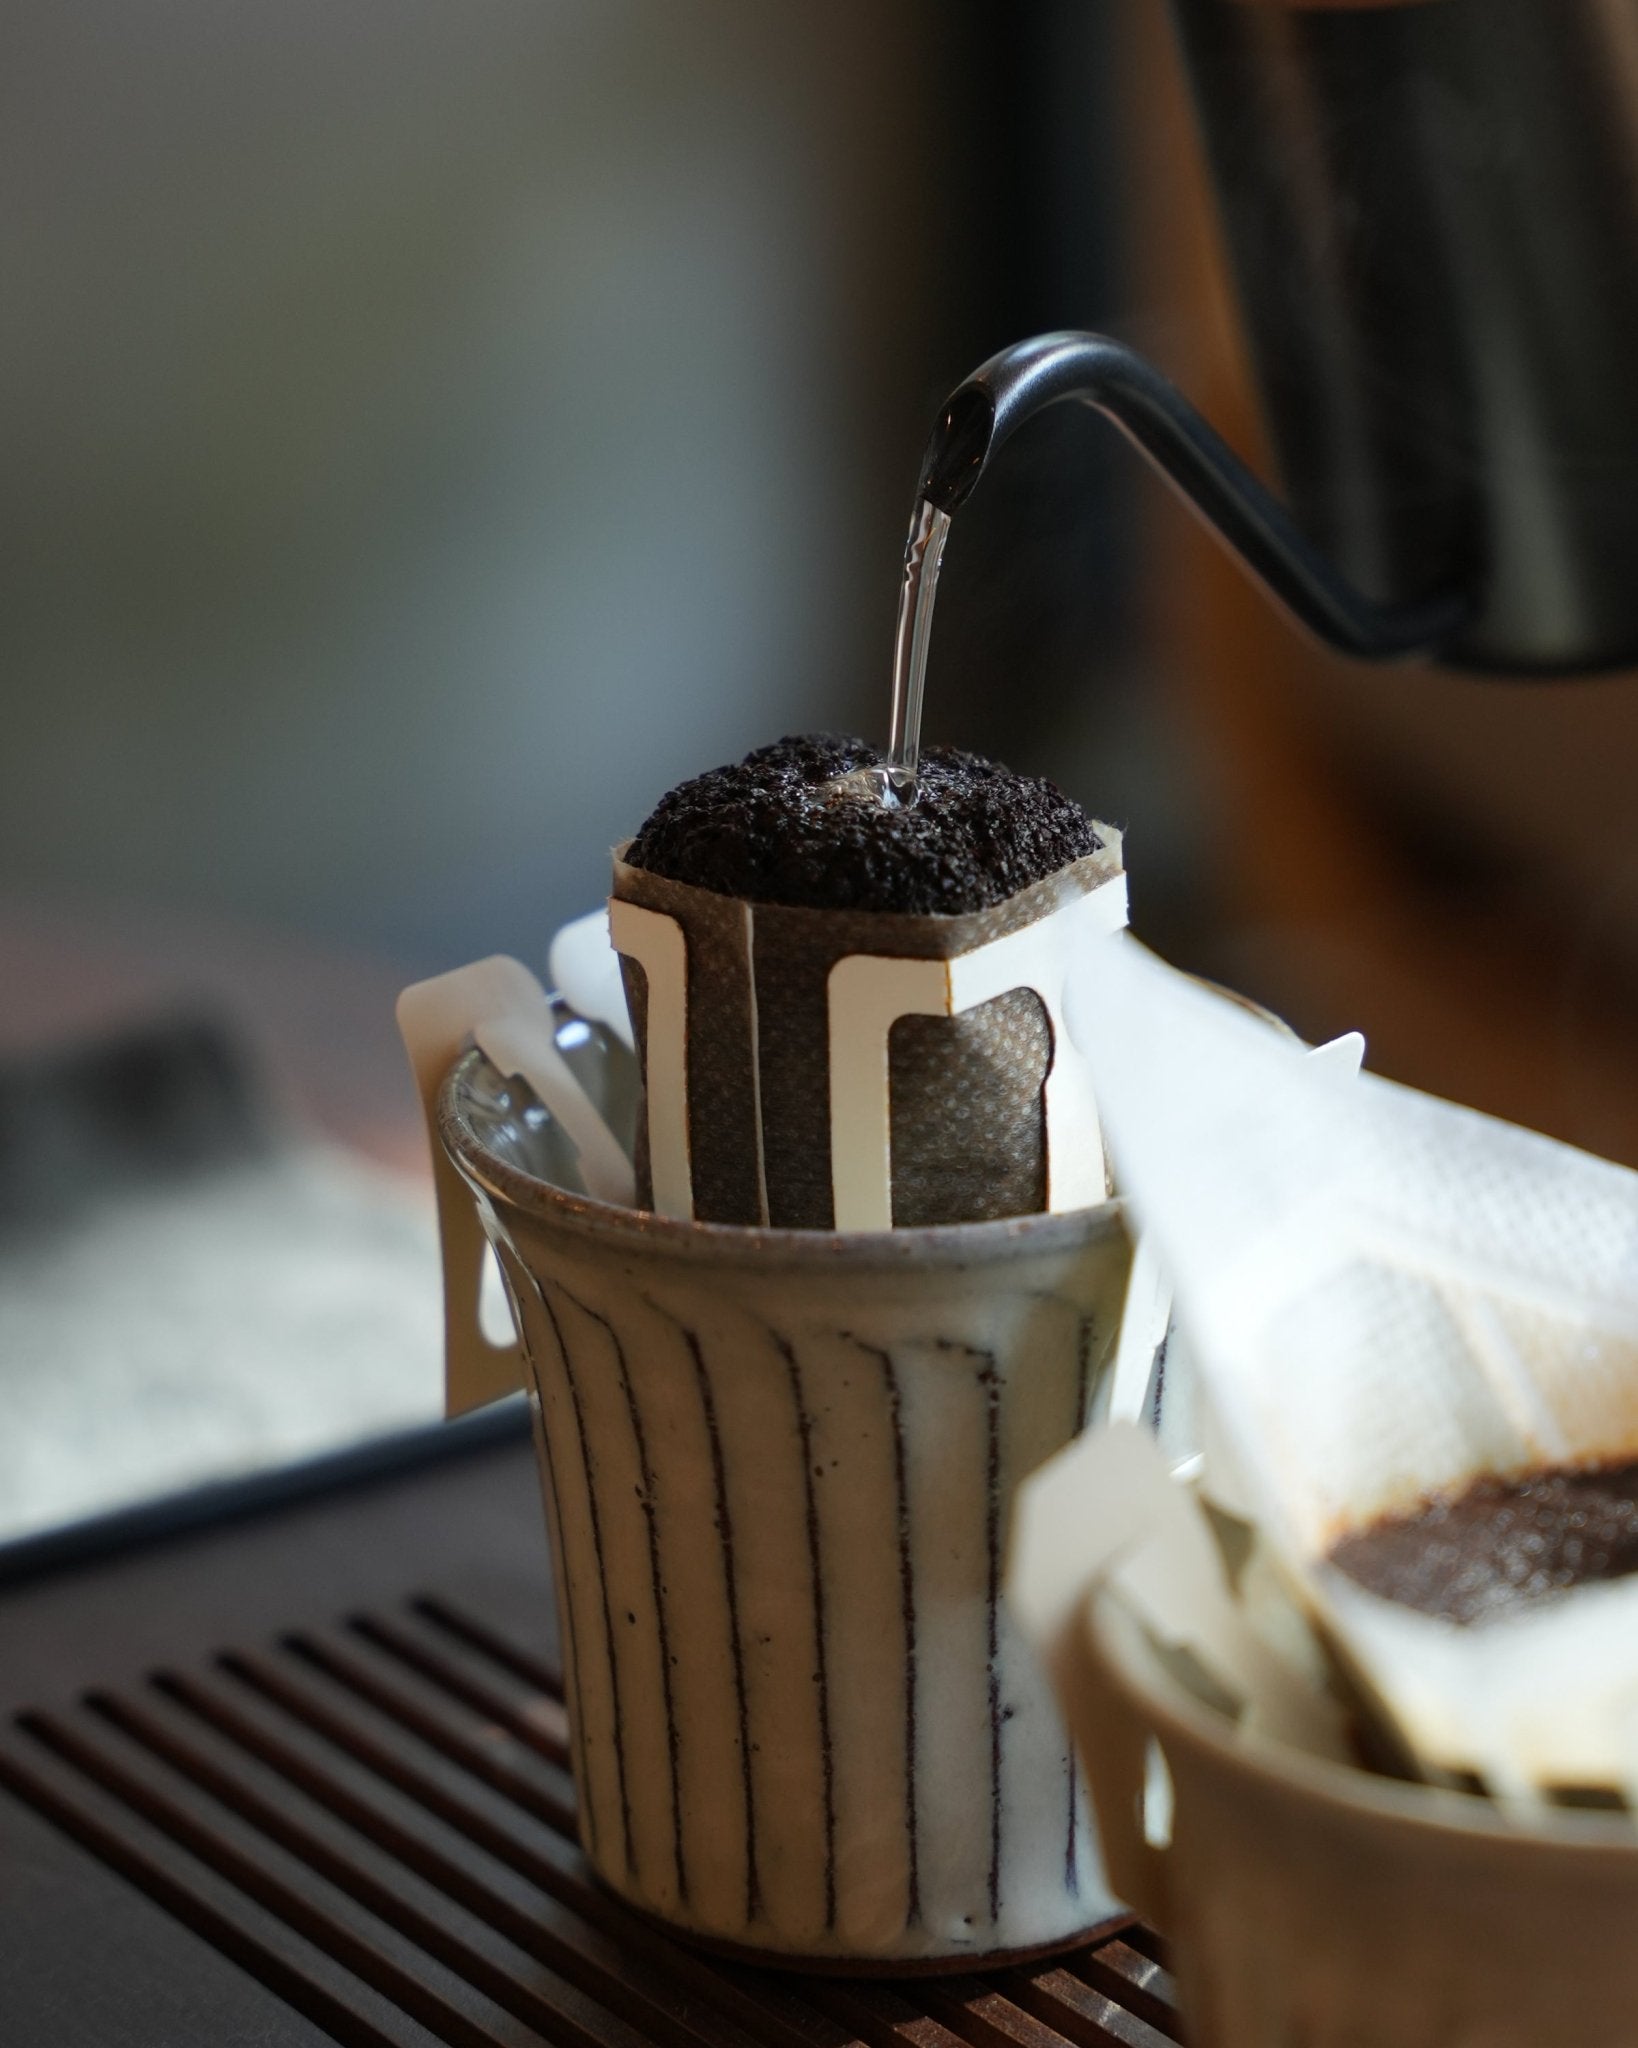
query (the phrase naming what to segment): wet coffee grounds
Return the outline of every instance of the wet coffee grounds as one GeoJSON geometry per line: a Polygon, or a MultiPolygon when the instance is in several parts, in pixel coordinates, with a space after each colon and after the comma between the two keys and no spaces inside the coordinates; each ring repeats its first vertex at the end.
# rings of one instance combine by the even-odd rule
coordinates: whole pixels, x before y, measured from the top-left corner
{"type": "Polygon", "coordinates": [[[1435,1496],[1410,1515],[1386,1517],[1341,1539],[1329,1552],[1330,1561],[1367,1590],[1404,1605],[1463,1625],[1481,1622],[1590,1581],[1615,1579],[1638,1571],[1638,1460],[1606,1465],[1550,1470],[1510,1478],[1482,1477],[1457,1494],[1435,1496]]]}
{"type": "Polygon", "coordinates": [[[881,753],[860,740],[832,734],[789,737],[679,785],[662,798],[626,853],[631,864],[664,877],[754,902],[825,909],[952,915],[988,908],[1103,846],[1095,826],[1080,806],[1045,779],[1028,778],[973,754],[937,746],[922,755],[916,799],[899,808],[826,789],[840,775],[882,762],[881,753]]]}

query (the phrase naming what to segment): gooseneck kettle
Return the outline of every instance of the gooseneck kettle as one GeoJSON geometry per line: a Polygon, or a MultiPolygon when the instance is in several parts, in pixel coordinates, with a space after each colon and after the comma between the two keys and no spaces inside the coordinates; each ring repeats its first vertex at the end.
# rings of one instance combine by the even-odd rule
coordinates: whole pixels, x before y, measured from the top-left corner
{"type": "Polygon", "coordinates": [[[1173,0],[1284,496],[1265,487],[1156,368],[1118,342],[1098,335],[1050,334],[1001,351],[952,393],[922,464],[922,496],[946,513],[966,499],[1009,434],[1041,408],[1067,398],[1093,404],[1119,425],[1302,623],[1344,653],[1370,660],[1422,654],[1446,665],[1503,674],[1563,676],[1638,663],[1638,0],[1173,0]]]}

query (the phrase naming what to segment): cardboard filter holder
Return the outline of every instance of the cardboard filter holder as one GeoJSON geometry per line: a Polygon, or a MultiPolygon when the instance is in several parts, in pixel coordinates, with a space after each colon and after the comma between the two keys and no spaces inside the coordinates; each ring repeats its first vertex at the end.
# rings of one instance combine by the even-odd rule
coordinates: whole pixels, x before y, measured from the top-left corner
{"type": "Polygon", "coordinates": [[[754,904],[650,874],[616,855],[611,930],[622,960],[649,1105],[637,1133],[638,1200],[667,1214],[782,1228],[859,1229],[930,1225],[1079,1207],[1105,1199],[1108,1179],[1085,1064],[1063,1026],[1062,995],[1069,968],[1090,942],[1125,925],[1127,901],[1119,832],[1099,826],[1104,848],[991,908],[960,916],[923,916],[754,904]]]}
{"type": "MultiPolygon", "coordinates": [[[[584,1847],[607,1885],[683,1934],[762,1962],[851,1971],[976,1968],[1072,1945],[1112,1910],[1098,1873],[1086,1785],[1050,1687],[1002,1601],[1003,1542],[1014,1494],[1028,1473],[1085,1427],[1104,1401],[1131,1258],[1080,1063],[1059,1026],[1067,961],[1125,918],[1117,840],[1108,854],[973,922],[774,914],[619,873],[611,928],[627,959],[647,1086],[635,1124],[638,1203],[601,1199],[545,1169],[540,1103],[502,1070],[535,1071],[548,1098],[563,1080],[531,1058],[554,1034],[547,998],[515,962],[489,962],[406,992],[400,1014],[432,1128],[444,1239],[453,1407],[521,1385],[532,1403],[543,1470],[584,1847]],[[478,1261],[485,1239],[499,1258],[517,1341],[490,1346],[477,1328],[478,1261]],[[933,1125],[970,1109],[979,1169],[933,1125]],[[1021,1083],[1004,1050],[1022,1031],[1035,1051],[1021,1083]],[[933,1221],[974,1198],[979,1220],[933,1221]],[[895,1036],[896,1017],[945,1035],[895,1036]]],[[[589,1124],[581,1164],[612,1182],[606,1153],[589,1124]]]]}

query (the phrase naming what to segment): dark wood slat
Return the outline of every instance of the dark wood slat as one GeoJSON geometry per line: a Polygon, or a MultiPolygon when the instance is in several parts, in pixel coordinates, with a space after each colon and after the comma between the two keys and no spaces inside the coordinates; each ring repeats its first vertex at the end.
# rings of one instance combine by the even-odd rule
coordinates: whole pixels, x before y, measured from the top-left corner
{"type": "Polygon", "coordinates": [[[1072,1970],[1094,1990],[1123,2005],[1161,2032],[1177,2030],[1177,1998],[1174,1980],[1160,1963],[1141,1951],[1127,1938],[1120,1938],[1074,1957],[1072,1970]]]}
{"type": "Polygon", "coordinates": [[[58,1758],[80,1772],[318,1948],[389,1999],[450,2048],[511,2048],[500,2036],[459,2009],[404,1968],[377,1945],[342,1924],[222,1836],[200,1825],[189,1813],[115,1761],[66,1722],[54,1716],[28,1714],[17,1724],[58,1758]]]}
{"type": "Polygon", "coordinates": [[[525,1703],[516,1702],[475,1678],[439,1646],[419,1641],[403,1626],[379,1615],[361,1614],[349,1617],[349,1630],[479,1715],[501,1727],[564,1771],[570,1770],[567,1718],[561,1703],[540,1694],[531,1694],[525,1703]]]}
{"type": "Polygon", "coordinates": [[[316,1634],[303,1632],[286,1637],[282,1645],[288,1653],[327,1675],[474,1776],[504,1794],[510,1801],[572,1840],[577,1836],[573,1791],[565,1773],[556,1770],[547,1778],[545,1759],[540,1760],[541,1776],[526,1774],[507,1758],[500,1744],[482,1741],[407,1693],[401,1684],[389,1683],[359,1657],[316,1634]]]}
{"type": "MultiPolygon", "coordinates": [[[[635,2037],[609,2023],[608,2016],[576,1989],[528,1980],[491,1951],[458,1933],[449,1920],[416,1904],[407,1894],[298,1818],[291,1804],[272,1801],[141,1703],[112,1695],[97,1695],[86,1702],[94,1712],[421,1950],[549,2041],[560,2037],[605,2048],[637,2048],[635,2037]]],[[[680,2036],[684,2048],[695,2048],[696,2037],[680,2036]]]]}
{"type": "Polygon", "coordinates": [[[1160,1933],[1143,1921],[1134,1917],[1127,1928],[1122,1931],[1122,1937],[1128,1945],[1150,1960],[1169,1970],[1172,1966],[1169,1945],[1160,1933]]]}
{"type": "Polygon", "coordinates": [[[811,1993],[828,2011],[856,2030],[872,2048],[964,2048],[960,2038],[890,1982],[838,1979],[823,1979],[811,1987],[811,1993]]]}
{"type": "Polygon", "coordinates": [[[680,1945],[622,1907],[590,1879],[577,1845],[559,1831],[531,1830],[528,1840],[480,1809],[450,1781],[460,1774],[440,1768],[442,1753],[434,1744],[424,1768],[371,1730],[355,1713],[342,1713],[278,1661],[251,1653],[230,1652],[218,1660],[221,1669],[426,1809],[484,1851],[544,1891],[563,1900],[610,1937],[637,1950],[704,1997],[720,2002],[750,2032],[761,2026],[778,2048],[861,2048],[855,2039],[784,1984],[750,1993],[741,1988],[741,1973],[680,1945]]]}
{"type": "Polygon", "coordinates": [[[396,1821],[376,1803],[361,1797],[333,1770],[325,1771],[211,1687],[183,1674],[160,1674],[153,1682],[170,1698],[243,1752],[521,1949],[635,2025],[648,2029],[653,2041],[688,2048],[703,2042],[714,2048],[754,2048],[753,2039],[719,2008],[701,2013],[680,2010],[676,1982],[578,1916],[567,1914],[558,1899],[537,1893],[524,1905],[438,1849],[426,1835],[396,1821]]]}
{"type": "Polygon", "coordinates": [[[355,1691],[332,1680],[329,1698],[314,1688],[329,1678],[322,1666],[314,1662],[306,1674],[315,1684],[302,1684],[283,1663],[251,1652],[231,1651],[217,1658],[217,1669],[430,1812],[497,1859],[546,1889],[567,1881],[584,1888],[585,1879],[579,1875],[580,1850],[572,1834],[547,1823],[525,1843],[515,1830],[525,1823],[514,1802],[506,1801],[504,1823],[451,1789],[451,1781],[464,1773],[465,1765],[447,1760],[440,1743],[427,1744],[424,1761],[407,1756],[397,1744],[401,1729],[397,1717],[370,1701],[362,1701],[355,1691]]]}
{"type": "Polygon", "coordinates": [[[977,2048],[1063,2048],[1063,2038],[1056,2030],[980,1980],[970,1983],[957,1979],[929,1981],[924,1990],[928,2011],[942,2019],[954,2035],[977,2048]]]}
{"type": "Polygon", "coordinates": [[[1065,2040],[1093,2048],[1113,2042],[1125,2044],[1125,2048],[1165,2048],[1179,2038],[1174,2014],[1162,2008],[1165,2025],[1152,2024],[1128,2003],[1098,1991],[1068,1969],[1059,1969],[1010,1974],[997,1982],[997,1989],[1052,2028],[1065,2040]]]}
{"type": "Polygon", "coordinates": [[[545,1696],[561,1702],[564,1695],[561,1673],[544,1659],[521,1645],[464,1606],[440,1594],[422,1593],[408,1603],[417,1616],[465,1643],[545,1696]]]}
{"type": "Polygon", "coordinates": [[[177,1872],[168,1853],[153,1853],[135,1842],[125,1828],[110,1824],[91,1811],[85,1799],[67,1794],[45,1773],[0,1746],[0,1786],[66,1834],[295,2010],[330,2035],[343,2048],[407,2048],[410,2028],[416,2041],[426,2042],[426,2031],[402,2014],[406,2031],[389,2033],[285,1953],[247,1928],[240,1917],[216,1904],[201,1887],[177,1872]]]}
{"type": "MultiPolygon", "coordinates": [[[[811,2041],[823,2040],[831,2048],[868,2048],[852,2024],[841,2018],[827,2006],[822,1996],[826,1981],[777,1971],[721,1963],[715,1966],[751,1995],[765,2012],[778,2017],[794,2035],[798,2032],[811,2041]]],[[[699,1953],[666,1940],[670,1951],[704,1963],[707,1959],[699,1953]]]]}

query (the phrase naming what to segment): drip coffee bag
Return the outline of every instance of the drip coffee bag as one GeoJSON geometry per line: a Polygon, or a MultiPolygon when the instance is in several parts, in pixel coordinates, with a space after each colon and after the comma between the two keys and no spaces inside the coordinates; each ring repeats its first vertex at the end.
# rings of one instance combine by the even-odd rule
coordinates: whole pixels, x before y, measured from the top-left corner
{"type": "Polygon", "coordinates": [[[666,1213],[717,1222],[817,1229],[931,1225],[1098,1204],[1109,1187],[1086,1066],[1062,1026],[1062,991],[1070,965],[1126,920],[1120,833],[1095,822],[1052,786],[947,748],[929,752],[915,801],[895,808],[836,786],[877,756],[858,741],[810,738],[783,741],[674,789],[616,858],[609,923],[622,963],[646,1095],[637,1133],[638,1201],[666,1213]]]}
{"type": "Polygon", "coordinates": [[[1638,1175],[1538,1135],[1368,1075],[1348,1079],[1302,1060],[1125,939],[1068,995],[1071,1030],[1090,1059],[1122,1188],[1168,1269],[1200,1379],[1208,1488],[1250,1516],[1389,1738],[1420,1773],[1523,1799],[1628,1797],[1638,1781],[1638,1545],[1622,1547],[1634,1509],[1625,1475],[1638,1453],[1638,1175]]]}

